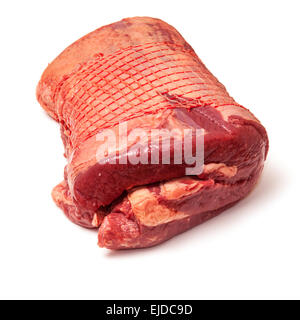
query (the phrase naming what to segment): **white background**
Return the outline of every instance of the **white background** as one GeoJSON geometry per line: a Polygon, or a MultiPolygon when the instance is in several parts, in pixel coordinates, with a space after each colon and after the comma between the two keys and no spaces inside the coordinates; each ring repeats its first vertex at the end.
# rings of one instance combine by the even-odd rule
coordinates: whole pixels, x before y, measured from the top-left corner
{"type": "Polygon", "coordinates": [[[0,184],[1,188],[0,253],[0,298],[34,298],[163,299],[251,299],[300,298],[300,244],[299,175],[300,51],[299,47],[300,17],[299,1],[194,1],[189,0],[113,1],[71,1],[2,1],[0,5],[0,49],[1,167],[0,184]],[[219,79],[237,101],[251,110],[267,128],[270,140],[270,151],[263,175],[257,187],[248,198],[216,218],[158,247],[139,251],[113,252],[96,247],[96,232],[85,230],[70,223],[53,203],[50,195],[52,187],[62,180],[65,162],[58,125],[47,117],[35,99],[35,87],[44,68],[68,45],[83,35],[103,25],[136,15],[158,17],[175,26],[192,46],[207,66],[219,79]]]}

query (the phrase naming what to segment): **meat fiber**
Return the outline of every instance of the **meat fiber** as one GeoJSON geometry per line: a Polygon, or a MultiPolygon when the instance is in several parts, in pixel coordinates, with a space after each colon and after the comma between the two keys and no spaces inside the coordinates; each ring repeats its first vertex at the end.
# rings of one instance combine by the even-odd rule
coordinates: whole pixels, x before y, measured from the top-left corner
{"type": "MultiPolygon", "coordinates": [[[[225,88],[207,69],[197,56],[191,47],[173,27],[158,19],[137,17],[126,19],[98,29],[75,42],[61,53],[45,70],[37,88],[37,99],[50,116],[60,123],[67,162],[64,181],[52,190],[53,199],[71,221],[87,228],[99,228],[99,246],[112,249],[122,249],[148,247],[164,241],[216,215],[246,196],[254,187],[261,173],[268,148],[268,138],[264,128],[251,112],[234,101],[225,88]],[[106,159],[127,157],[130,145],[110,148],[105,161],[100,162],[96,153],[104,142],[97,139],[98,133],[108,128],[120,137],[120,126],[126,122],[128,133],[135,128],[142,128],[149,136],[152,129],[177,129],[180,133],[185,129],[204,128],[204,171],[198,176],[186,176],[187,163],[182,159],[181,163],[175,162],[176,147],[172,146],[170,163],[122,164],[118,160],[115,165],[106,159]]],[[[145,141],[141,141],[140,153],[150,159],[152,150],[145,141]]],[[[192,140],[194,148],[196,142],[192,140]]]]}

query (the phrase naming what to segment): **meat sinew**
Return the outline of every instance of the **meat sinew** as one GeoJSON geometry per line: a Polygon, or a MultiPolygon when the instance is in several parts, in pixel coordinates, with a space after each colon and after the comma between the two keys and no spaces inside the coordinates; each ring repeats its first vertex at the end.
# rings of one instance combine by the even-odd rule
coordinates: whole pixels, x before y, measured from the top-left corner
{"type": "MultiPolygon", "coordinates": [[[[153,246],[213,217],[243,198],[253,189],[261,173],[268,148],[268,138],[264,128],[251,112],[234,101],[225,88],[207,69],[190,46],[175,29],[161,20],[146,17],[126,19],[98,29],[75,42],[61,53],[45,70],[37,88],[38,101],[50,116],[60,123],[67,161],[63,182],[54,188],[52,195],[55,202],[74,223],[90,228],[99,228],[99,246],[111,249],[139,248],[153,246]],[[170,146],[170,163],[153,162],[137,163],[124,163],[119,159],[129,156],[131,143],[108,145],[103,161],[99,161],[98,149],[108,142],[97,138],[107,128],[120,139],[124,123],[127,129],[126,135],[138,128],[146,132],[146,138],[152,134],[153,129],[176,130],[181,135],[185,129],[204,129],[204,164],[202,174],[186,175],[186,169],[189,165],[182,157],[182,161],[175,161],[175,155],[179,153],[174,144],[170,146]]],[[[154,149],[150,147],[146,139],[139,139],[138,155],[150,159],[154,149]]],[[[161,136],[153,137],[157,139],[160,159],[163,152],[163,140],[161,136]]],[[[196,139],[191,139],[193,153],[197,143],[196,139]]]]}

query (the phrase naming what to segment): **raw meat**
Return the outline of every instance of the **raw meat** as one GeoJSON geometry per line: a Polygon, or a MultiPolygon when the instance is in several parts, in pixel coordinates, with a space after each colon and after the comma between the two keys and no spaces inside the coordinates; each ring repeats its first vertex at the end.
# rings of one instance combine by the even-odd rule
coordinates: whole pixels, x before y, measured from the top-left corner
{"type": "MultiPolygon", "coordinates": [[[[223,86],[207,69],[190,46],[173,27],[158,19],[137,17],[128,19],[100,28],[80,39],[63,51],[45,70],[37,88],[37,99],[48,114],[60,123],[67,161],[64,181],[54,188],[52,195],[57,204],[73,222],[88,228],[99,228],[99,246],[112,249],[138,248],[153,246],[214,216],[244,197],[252,190],[261,173],[268,148],[268,139],[265,129],[249,110],[236,103],[223,86]],[[204,172],[197,176],[185,176],[187,164],[183,158],[179,164],[175,161],[176,147],[172,145],[170,164],[141,164],[100,162],[96,152],[105,143],[97,138],[98,133],[109,128],[120,138],[120,126],[127,124],[127,135],[135,128],[141,128],[150,136],[152,129],[176,129],[181,133],[186,129],[204,128],[204,172]]],[[[130,144],[110,148],[106,159],[128,157],[130,144]]],[[[149,160],[153,151],[146,141],[142,140],[139,152],[149,160]]],[[[162,157],[162,145],[158,150],[162,157]]],[[[193,148],[197,143],[192,140],[193,148]]]]}

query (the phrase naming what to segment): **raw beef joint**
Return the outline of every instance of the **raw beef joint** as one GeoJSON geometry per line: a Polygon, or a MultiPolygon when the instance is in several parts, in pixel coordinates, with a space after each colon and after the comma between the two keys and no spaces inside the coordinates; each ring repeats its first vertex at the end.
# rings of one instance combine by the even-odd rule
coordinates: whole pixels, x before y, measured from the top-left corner
{"type": "MultiPolygon", "coordinates": [[[[111,249],[123,249],[149,247],[158,244],[215,216],[247,195],[254,187],[262,171],[268,148],[268,139],[265,129],[250,111],[237,103],[227,92],[225,88],[208,70],[190,46],[174,28],[161,20],[145,17],[137,17],[123,20],[93,31],[68,47],[45,69],[37,88],[37,97],[40,104],[52,118],[59,122],[67,161],[63,182],[54,188],[52,195],[55,202],[72,222],[88,228],[99,228],[98,239],[99,246],[111,249]],[[153,135],[154,130],[175,130],[180,137],[186,129],[202,129],[204,142],[202,171],[198,174],[188,175],[186,169],[192,165],[185,160],[182,151],[182,161],[178,161],[178,144],[172,143],[170,147],[170,161],[123,162],[133,151],[149,160],[154,151],[146,138],[156,139],[159,158],[162,160],[164,139],[162,135],[153,135]],[[124,145],[124,124],[126,124],[126,137],[137,128],[147,134],[140,137],[138,150],[129,148],[135,143],[129,139],[124,145]],[[98,138],[106,130],[115,135],[119,142],[109,145],[108,140],[98,138]],[[98,152],[105,146],[106,150],[103,154],[98,152]]],[[[196,158],[197,139],[193,134],[190,141],[192,153],[196,158]]]]}

